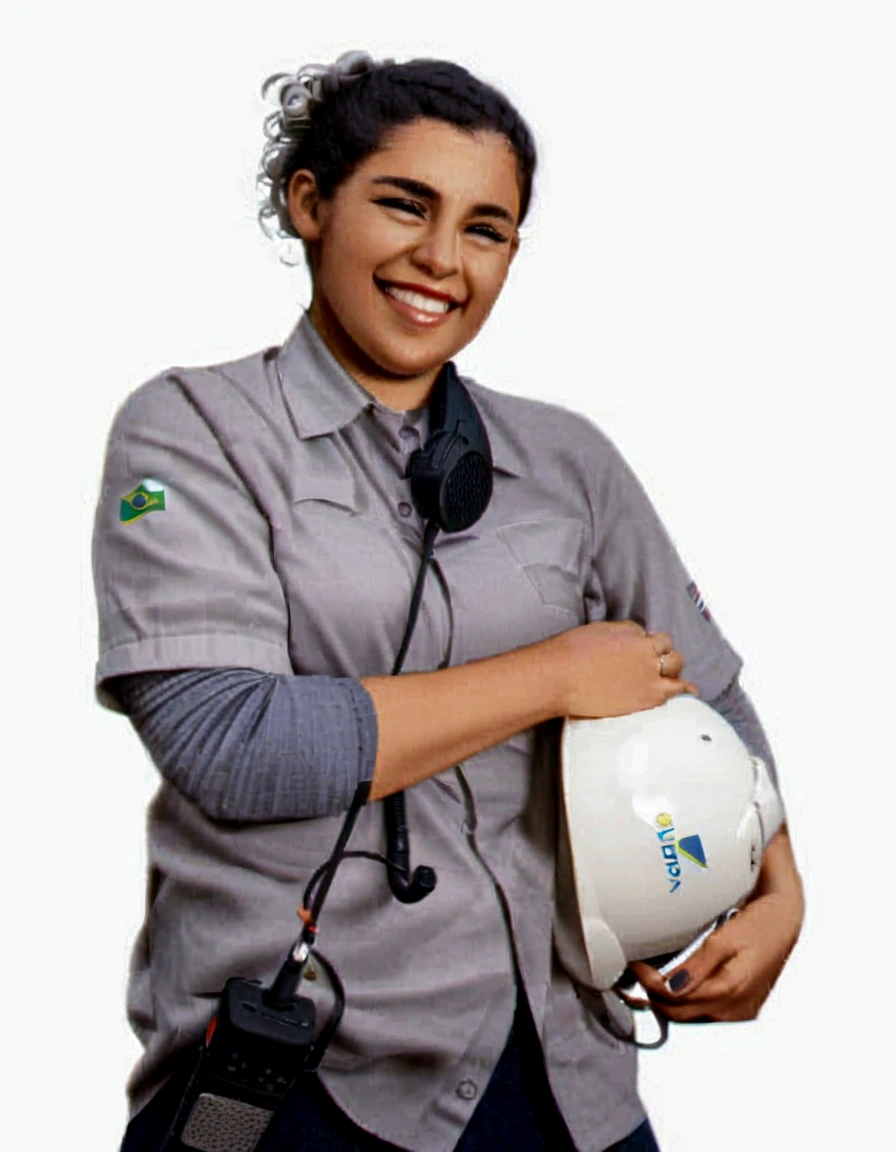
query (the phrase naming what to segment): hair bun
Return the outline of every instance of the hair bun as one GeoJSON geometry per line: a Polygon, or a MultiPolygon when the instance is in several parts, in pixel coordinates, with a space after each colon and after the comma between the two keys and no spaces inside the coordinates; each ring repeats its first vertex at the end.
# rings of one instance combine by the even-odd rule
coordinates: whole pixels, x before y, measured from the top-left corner
{"type": "Polygon", "coordinates": [[[340,55],[328,71],[325,83],[329,83],[332,76],[338,80],[355,78],[380,65],[387,65],[395,63],[391,60],[385,60],[378,63],[366,52],[362,50],[351,50],[340,55]]]}
{"type": "Polygon", "coordinates": [[[353,50],[342,54],[332,65],[313,64],[302,65],[295,74],[279,73],[267,80],[262,90],[263,97],[273,85],[280,83],[278,95],[284,125],[288,127],[300,127],[307,124],[312,109],[329,95],[336,93],[342,86],[377,67],[377,62],[365,51],[353,50]]]}

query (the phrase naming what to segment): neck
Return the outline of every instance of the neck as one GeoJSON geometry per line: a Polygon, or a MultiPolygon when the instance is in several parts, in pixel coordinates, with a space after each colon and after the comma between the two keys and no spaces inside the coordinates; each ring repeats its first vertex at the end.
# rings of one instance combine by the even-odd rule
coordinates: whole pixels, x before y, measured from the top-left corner
{"type": "Polygon", "coordinates": [[[351,339],[330,309],[316,295],[312,300],[308,313],[310,320],[334,357],[356,382],[385,406],[398,411],[407,411],[422,407],[428,403],[434,382],[440,370],[440,365],[416,376],[389,375],[378,365],[351,339]]]}

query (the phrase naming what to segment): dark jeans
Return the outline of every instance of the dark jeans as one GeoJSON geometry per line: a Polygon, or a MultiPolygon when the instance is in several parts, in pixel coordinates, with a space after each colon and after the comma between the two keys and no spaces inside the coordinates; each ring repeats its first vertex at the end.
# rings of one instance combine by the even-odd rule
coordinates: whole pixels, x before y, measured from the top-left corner
{"type": "MultiPolygon", "coordinates": [[[[575,1147],[552,1095],[545,1071],[541,1048],[524,994],[519,992],[513,1028],[507,1044],[484,1093],[456,1147],[456,1152],[575,1152],[575,1147]]],[[[258,1152],[294,1152],[300,1147],[322,1152],[389,1152],[396,1147],[364,1132],[341,1112],[314,1075],[299,1080],[264,1139],[258,1152]]],[[[189,1079],[194,1063],[191,1058],[129,1123],[120,1152],[158,1152],[189,1079]]],[[[607,1152],[660,1152],[647,1121],[607,1152]]]]}

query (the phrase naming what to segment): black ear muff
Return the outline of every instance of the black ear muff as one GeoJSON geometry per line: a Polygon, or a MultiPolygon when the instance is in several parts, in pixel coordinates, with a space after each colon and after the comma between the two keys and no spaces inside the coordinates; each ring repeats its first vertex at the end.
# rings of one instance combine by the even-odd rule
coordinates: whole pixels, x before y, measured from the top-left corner
{"type": "Polygon", "coordinates": [[[454,363],[447,362],[434,383],[430,406],[430,430],[425,444],[410,456],[407,473],[414,502],[424,520],[434,522],[444,532],[452,533],[467,529],[483,515],[491,496],[493,483],[493,462],[487,432],[469,393],[459,378],[454,363]]]}

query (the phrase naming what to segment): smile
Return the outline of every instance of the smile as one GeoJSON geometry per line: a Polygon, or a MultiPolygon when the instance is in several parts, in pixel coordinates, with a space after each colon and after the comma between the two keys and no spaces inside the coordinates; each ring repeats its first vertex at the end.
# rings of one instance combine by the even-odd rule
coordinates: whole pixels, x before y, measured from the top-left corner
{"type": "Polygon", "coordinates": [[[419,323],[431,324],[439,321],[460,304],[449,296],[442,294],[432,294],[416,289],[378,280],[374,280],[378,287],[389,299],[400,313],[419,323]]]}
{"type": "Polygon", "coordinates": [[[429,313],[440,314],[447,312],[451,306],[449,301],[428,296],[418,292],[387,284],[382,287],[386,294],[397,300],[401,301],[418,310],[429,313]]]}

